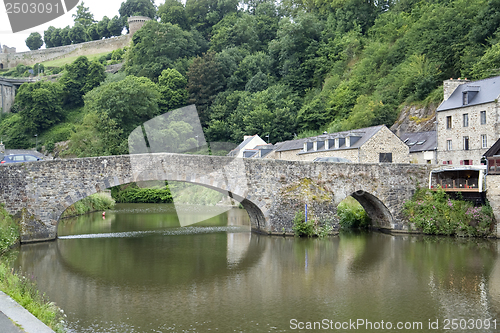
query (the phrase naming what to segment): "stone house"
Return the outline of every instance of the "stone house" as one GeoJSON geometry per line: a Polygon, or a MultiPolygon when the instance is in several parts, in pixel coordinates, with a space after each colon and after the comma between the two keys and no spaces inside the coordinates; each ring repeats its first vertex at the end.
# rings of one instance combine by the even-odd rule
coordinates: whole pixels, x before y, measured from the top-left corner
{"type": "Polygon", "coordinates": [[[252,135],[254,136],[244,136],[244,138],[243,142],[239,144],[236,148],[230,151],[227,156],[240,157],[245,157],[245,158],[253,156],[257,151],[253,149],[258,146],[264,145],[268,144],[257,135],[252,135]]]}
{"type": "Polygon", "coordinates": [[[311,161],[319,157],[339,157],[347,159],[355,163],[375,163],[384,162],[405,163],[409,163],[409,147],[384,125],[334,133],[327,133],[318,136],[301,139],[282,142],[275,144],[276,149],[266,155],[265,158],[269,158],[287,160],[294,160],[311,161]]]}
{"type": "Polygon", "coordinates": [[[500,91],[500,77],[494,77],[478,81],[458,80],[451,79],[444,81],[444,100],[438,108],[436,113],[437,123],[437,159],[439,164],[468,165],[479,165],[483,155],[488,149],[500,136],[498,102],[500,91]]]}
{"type": "Polygon", "coordinates": [[[400,137],[402,141],[408,145],[409,149],[409,159],[411,163],[428,164],[437,164],[437,142],[436,131],[429,131],[427,132],[403,133],[400,137]]]}

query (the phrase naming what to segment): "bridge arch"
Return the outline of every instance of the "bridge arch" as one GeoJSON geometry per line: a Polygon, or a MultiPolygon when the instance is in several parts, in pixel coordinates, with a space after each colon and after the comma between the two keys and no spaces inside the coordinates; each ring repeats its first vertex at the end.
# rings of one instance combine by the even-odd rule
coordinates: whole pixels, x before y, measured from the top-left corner
{"type": "Polygon", "coordinates": [[[377,197],[370,193],[361,190],[352,193],[351,196],[361,204],[367,214],[370,218],[372,222],[372,226],[387,229],[391,229],[393,218],[392,214],[384,203],[377,197]]]}
{"type": "MultiPolygon", "coordinates": [[[[146,179],[145,177],[141,177],[141,181],[151,181],[155,180],[162,181],[172,181],[190,183],[188,184],[196,185],[211,189],[223,194],[239,202],[247,212],[249,216],[252,229],[257,230],[265,226],[266,222],[264,214],[257,204],[256,204],[251,200],[242,197],[237,194],[220,187],[212,185],[214,183],[212,179],[210,184],[199,181],[194,181],[170,179],[162,179],[147,177],[152,179],[146,179]]],[[[77,191],[68,195],[65,201],[64,205],[60,205],[55,215],[57,218],[56,230],[62,215],[67,208],[73,204],[93,194],[97,193],[101,190],[108,189],[115,186],[128,184],[133,182],[127,181],[128,182],[110,184],[106,181],[104,187],[96,187],[96,190],[82,192],[84,191],[77,191]]]]}

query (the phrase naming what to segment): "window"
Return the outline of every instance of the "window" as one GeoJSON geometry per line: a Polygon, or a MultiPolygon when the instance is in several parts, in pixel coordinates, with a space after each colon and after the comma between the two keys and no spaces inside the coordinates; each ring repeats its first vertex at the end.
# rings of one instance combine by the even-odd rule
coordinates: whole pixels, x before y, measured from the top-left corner
{"type": "Polygon", "coordinates": [[[480,124],[482,125],[486,124],[486,111],[480,111],[480,124]]]}
{"type": "Polygon", "coordinates": [[[468,103],[468,99],[467,92],[463,92],[463,105],[467,105],[468,103]]]}
{"type": "Polygon", "coordinates": [[[379,162],[384,163],[392,163],[392,153],[380,153],[379,156],[379,162]]]}
{"type": "Polygon", "coordinates": [[[463,149],[465,150],[469,150],[469,138],[468,136],[464,136],[463,139],[463,149]]]}
{"type": "Polygon", "coordinates": [[[447,150],[452,150],[452,140],[447,140],[447,150]]]}
{"type": "Polygon", "coordinates": [[[463,127],[468,127],[469,123],[469,118],[467,113],[465,114],[463,114],[463,127]]]}
{"type": "Polygon", "coordinates": [[[481,136],[482,148],[488,148],[487,141],[487,136],[488,135],[484,134],[482,135],[481,136]]]}
{"type": "Polygon", "coordinates": [[[451,129],[452,127],[452,118],[451,116],[447,116],[446,119],[446,127],[447,129],[451,129]]]}

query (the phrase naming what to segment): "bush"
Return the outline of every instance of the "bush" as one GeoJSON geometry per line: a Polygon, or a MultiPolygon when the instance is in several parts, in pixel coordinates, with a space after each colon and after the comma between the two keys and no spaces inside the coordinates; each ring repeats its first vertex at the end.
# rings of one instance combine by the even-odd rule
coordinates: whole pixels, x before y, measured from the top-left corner
{"type": "Polygon", "coordinates": [[[4,252],[15,244],[19,242],[20,239],[19,228],[12,218],[4,208],[3,203],[0,206],[0,253],[4,252]]]}
{"type": "Polygon", "coordinates": [[[293,225],[292,229],[294,232],[295,236],[301,237],[305,236],[307,237],[311,237],[315,235],[316,234],[314,221],[312,220],[305,221],[305,216],[304,212],[300,211],[296,213],[293,221],[293,225]]]}
{"type": "Polygon", "coordinates": [[[340,203],[337,208],[337,214],[339,217],[339,222],[341,229],[357,229],[359,228],[364,229],[369,227],[371,222],[370,219],[362,206],[353,198],[348,198],[340,203]]]}
{"type": "Polygon", "coordinates": [[[424,233],[429,234],[454,235],[465,237],[478,236],[483,237],[490,234],[493,223],[493,213],[490,206],[474,207],[471,202],[460,200],[453,200],[445,193],[443,189],[433,190],[419,188],[415,193],[412,200],[405,202],[403,212],[414,226],[424,233]]]}
{"type": "Polygon", "coordinates": [[[112,196],[114,200],[119,203],[169,203],[173,202],[172,196],[168,187],[162,188],[155,187],[153,188],[139,188],[134,184],[130,186],[118,186],[111,189],[112,196]]]}
{"type": "Polygon", "coordinates": [[[104,210],[113,208],[115,204],[115,200],[111,198],[105,193],[95,193],[75,203],[67,208],[62,214],[62,218],[71,216],[82,215],[90,212],[104,210]]]}

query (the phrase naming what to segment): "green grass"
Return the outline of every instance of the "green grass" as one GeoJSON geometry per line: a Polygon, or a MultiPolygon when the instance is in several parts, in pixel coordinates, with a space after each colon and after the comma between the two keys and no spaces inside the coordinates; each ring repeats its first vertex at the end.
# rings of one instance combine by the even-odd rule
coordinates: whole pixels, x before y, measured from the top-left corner
{"type": "Polygon", "coordinates": [[[66,209],[62,214],[61,218],[72,216],[81,215],[90,212],[104,210],[108,209],[113,208],[115,204],[115,200],[111,198],[105,193],[96,193],[75,203],[66,209]]]}
{"type": "Polygon", "coordinates": [[[16,258],[18,253],[15,251],[5,252],[10,248],[19,242],[20,237],[18,225],[3,207],[3,205],[0,205],[0,251],[3,255],[0,258],[0,289],[44,323],[57,332],[65,332],[62,311],[43,294],[38,291],[35,281],[31,279],[16,273],[11,268],[11,262],[16,258]]]}
{"type": "MultiPolygon", "coordinates": [[[[79,56],[74,56],[70,57],[66,57],[61,59],[52,60],[41,63],[46,67],[61,67],[67,64],[69,64],[75,61],[79,56]]],[[[98,59],[102,56],[107,54],[110,52],[104,52],[90,55],[86,55],[90,62],[91,61],[98,59]]]]}

